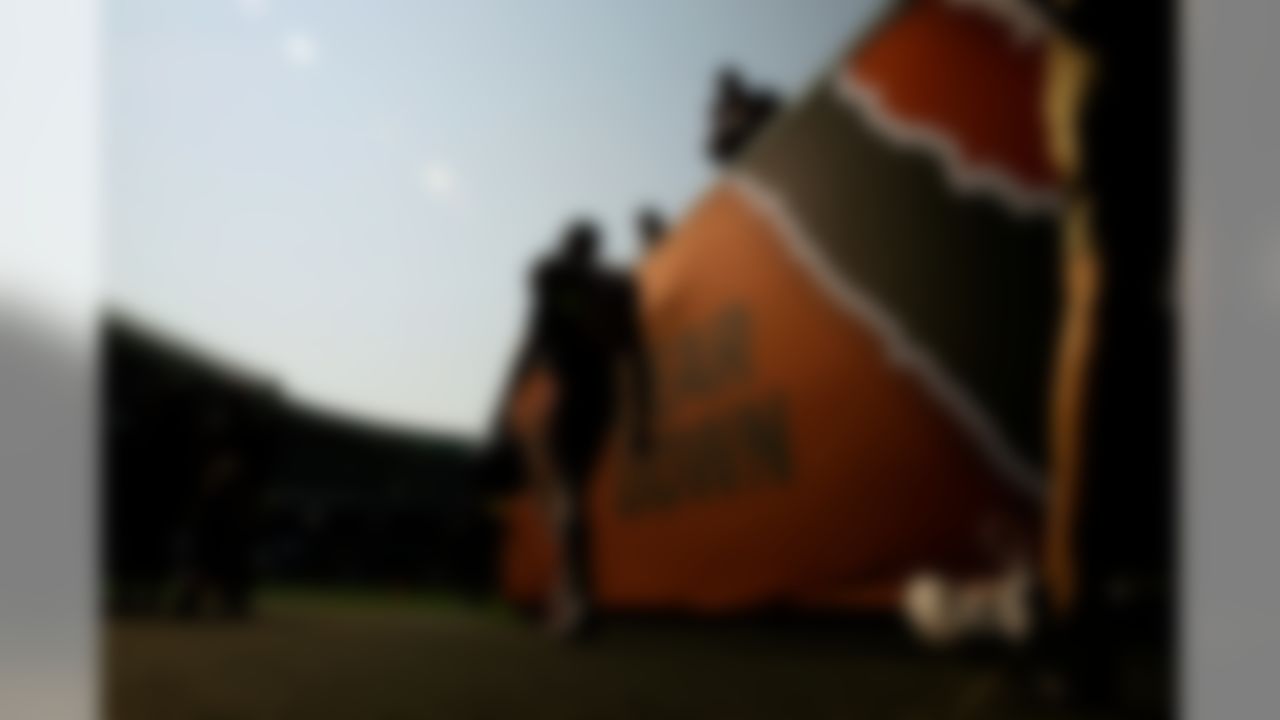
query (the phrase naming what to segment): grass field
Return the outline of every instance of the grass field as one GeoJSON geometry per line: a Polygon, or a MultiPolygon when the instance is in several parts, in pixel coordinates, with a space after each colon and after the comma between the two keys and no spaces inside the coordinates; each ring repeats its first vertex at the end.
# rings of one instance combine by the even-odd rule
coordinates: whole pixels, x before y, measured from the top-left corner
{"type": "Polygon", "coordinates": [[[564,647],[549,640],[535,628],[494,606],[472,606],[440,597],[398,597],[356,593],[311,593],[275,591],[264,598],[259,615],[250,623],[180,623],[168,620],[118,620],[107,625],[107,717],[113,720],[369,720],[529,718],[584,719],[675,718],[873,718],[935,720],[1074,717],[1029,709],[1014,700],[1006,683],[1006,664],[998,659],[938,655],[912,649],[895,628],[713,624],[648,620],[607,623],[587,645],[564,647]]]}

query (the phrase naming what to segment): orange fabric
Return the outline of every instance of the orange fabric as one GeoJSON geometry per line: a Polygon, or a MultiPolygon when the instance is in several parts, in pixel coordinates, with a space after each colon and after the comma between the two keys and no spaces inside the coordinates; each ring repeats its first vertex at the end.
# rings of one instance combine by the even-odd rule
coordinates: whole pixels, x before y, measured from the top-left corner
{"type": "MultiPolygon", "coordinates": [[[[1065,618],[1075,609],[1079,590],[1077,538],[1085,476],[1087,397],[1092,378],[1097,329],[1097,307],[1105,278],[1097,248],[1091,195],[1086,188],[1070,197],[1061,222],[1063,310],[1051,386],[1051,458],[1042,565],[1043,579],[1051,610],[1065,618]]],[[[1056,36],[1048,44],[1047,79],[1044,98],[1046,131],[1054,160],[1062,176],[1082,180],[1084,134],[1081,119],[1094,82],[1095,64],[1085,49],[1064,36],[1056,36]]]]}
{"type": "MultiPolygon", "coordinates": [[[[775,604],[812,607],[876,607],[892,603],[901,578],[923,567],[962,568],[981,561],[983,533],[1025,527],[1029,508],[1006,487],[916,378],[896,367],[880,339],[832,303],[787,253],[778,229],[738,191],[723,185],[711,193],[640,271],[646,326],[659,376],[658,448],[643,468],[622,457],[615,442],[606,452],[588,498],[598,602],[609,608],[721,611],[775,604]]],[[[536,501],[528,492],[513,499],[508,509],[502,573],[507,596],[523,603],[540,601],[555,568],[554,545],[536,501]]],[[[548,402],[552,393],[530,390],[514,404],[521,408],[548,402]]]]}
{"type": "Polygon", "coordinates": [[[901,122],[936,130],[956,144],[968,164],[997,167],[1034,187],[1050,189],[1056,180],[1044,140],[1041,109],[1045,46],[1043,42],[1021,42],[1011,28],[985,11],[942,0],[920,0],[901,12],[887,28],[848,56],[844,68],[854,81],[872,89],[901,122]]]}

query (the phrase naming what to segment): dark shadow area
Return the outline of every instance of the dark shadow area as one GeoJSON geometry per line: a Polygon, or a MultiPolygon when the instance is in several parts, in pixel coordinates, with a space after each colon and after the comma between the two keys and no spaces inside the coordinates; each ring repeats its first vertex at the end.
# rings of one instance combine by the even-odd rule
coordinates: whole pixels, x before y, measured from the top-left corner
{"type": "Polygon", "coordinates": [[[115,315],[106,321],[103,335],[104,543],[108,606],[115,612],[197,613],[204,605],[233,614],[248,614],[253,586],[265,584],[345,585],[413,589],[445,586],[479,594],[491,587],[493,530],[466,480],[471,447],[461,439],[377,427],[297,405],[268,380],[167,340],[132,321],[115,315]]]}

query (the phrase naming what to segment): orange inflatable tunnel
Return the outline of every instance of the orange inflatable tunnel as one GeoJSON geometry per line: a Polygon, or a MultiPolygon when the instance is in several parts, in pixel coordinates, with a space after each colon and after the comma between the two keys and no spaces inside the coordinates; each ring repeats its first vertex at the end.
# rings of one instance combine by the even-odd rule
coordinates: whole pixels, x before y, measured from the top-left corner
{"type": "MultiPolygon", "coordinates": [[[[924,568],[963,571],[990,561],[992,536],[1031,538],[1042,484],[1047,386],[1057,314],[1056,188],[1043,153],[1038,106],[1042,44],[1034,25],[998,9],[1010,3],[919,1],[898,6],[805,96],[780,116],[639,268],[645,326],[657,374],[658,437],[653,455],[633,461],[613,441],[603,456],[587,498],[597,603],[607,609],[718,612],[766,607],[875,608],[893,604],[903,579],[924,568]]],[[[541,511],[529,491],[507,501],[501,575],[505,596],[521,604],[540,601],[553,577],[556,554],[541,511]]],[[[525,378],[510,414],[539,402],[538,378],[525,378]]]]}

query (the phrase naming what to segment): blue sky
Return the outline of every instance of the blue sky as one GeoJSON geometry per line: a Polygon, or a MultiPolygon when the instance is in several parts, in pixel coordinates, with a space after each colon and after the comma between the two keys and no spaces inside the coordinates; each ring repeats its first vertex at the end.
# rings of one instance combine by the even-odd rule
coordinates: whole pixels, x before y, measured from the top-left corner
{"type": "Polygon", "coordinates": [[[112,303],[179,337],[279,379],[293,396],[349,414],[399,425],[473,433],[487,420],[526,309],[525,269],[571,215],[597,217],[608,233],[608,255],[618,263],[634,257],[634,211],[651,203],[675,219],[715,178],[701,151],[712,77],[726,62],[794,97],[883,4],[877,0],[721,0],[436,2],[429,0],[108,0],[106,18],[106,294],[112,303]]]}

